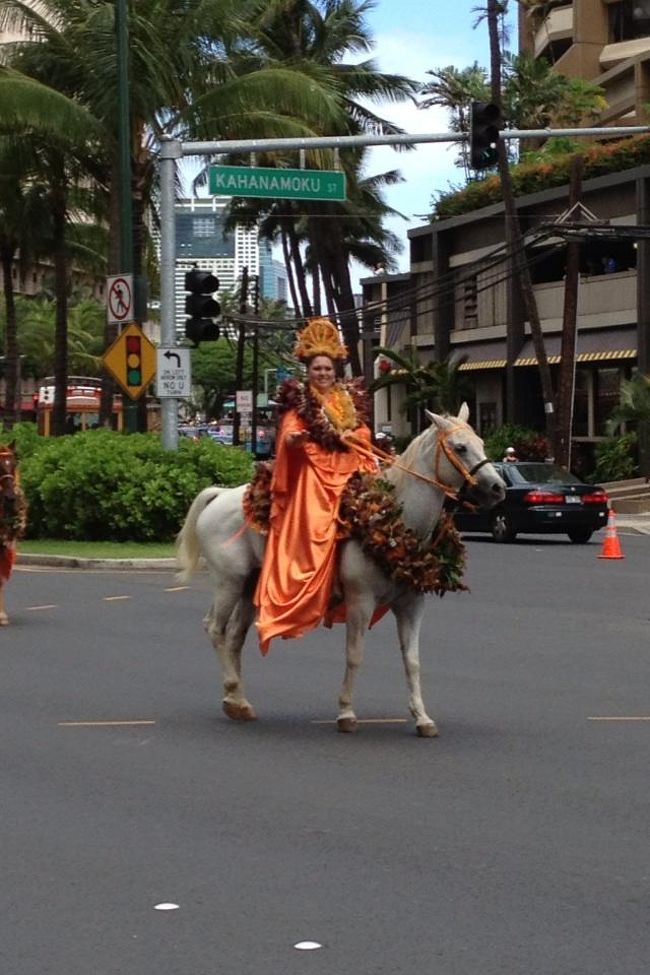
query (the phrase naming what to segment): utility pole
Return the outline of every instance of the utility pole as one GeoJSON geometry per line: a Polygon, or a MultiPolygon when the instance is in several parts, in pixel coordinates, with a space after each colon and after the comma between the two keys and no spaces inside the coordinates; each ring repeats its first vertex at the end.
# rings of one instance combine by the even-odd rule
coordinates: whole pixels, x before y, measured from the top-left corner
{"type": "MultiPolygon", "coordinates": [[[[243,385],[244,359],[246,336],[246,323],[242,320],[239,325],[236,365],[236,382],[235,380],[236,391],[242,389],[243,385]]],[[[244,266],[242,270],[239,311],[242,316],[246,316],[247,312],[248,280],[248,266],[244,266]]],[[[233,422],[233,446],[240,446],[240,414],[237,408],[236,397],[235,393],[235,408],[233,422]]]]}
{"type": "MultiPolygon", "coordinates": [[[[115,15],[118,82],[118,125],[120,228],[120,261],[119,274],[133,274],[134,257],[133,242],[133,218],[130,109],[129,72],[128,0],[116,0],[115,15]]],[[[138,432],[138,404],[123,392],[122,401],[124,428],[127,432],[138,432]]]]}
{"type": "MultiPolygon", "coordinates": [[[[524,256],[524,243],[515,202],[515,197],[504,139],[500,137],[497,142],[499,175],[501,180],[506,223],[506,238],[513,249],[513,273],[518,281],[522,300],[529,323],[540,375],[545,416],[546,435],[550,445],[554,445],[555,417],[554,395],[550,367],[546,353],[540,318],[529,269],[524,256]]],[[[491,97],[494,104],[501,105],[501,55],[498,20],[503,5],[497,0],[487,0],[487,17],[490,45],[491,71],[491,97]]]]}
{"type": "MultiPolygon", "coordinates": [[[[563,322],[561,341],[561,358],[558,372],[556,434],[554,448],[555,459],[558,464],[570,469],[571,460],[573,415],[575,391],[575,366],[577,331],[577,317],[579,286],[580,244],[579,239],[570,239],[566,246],[566,265],[563,322]]],[[[583,157],[579,155],[573,157],[571,165],[569,203],[569,213],[579,206],[581,193],[583,164],[583,157]]]]}

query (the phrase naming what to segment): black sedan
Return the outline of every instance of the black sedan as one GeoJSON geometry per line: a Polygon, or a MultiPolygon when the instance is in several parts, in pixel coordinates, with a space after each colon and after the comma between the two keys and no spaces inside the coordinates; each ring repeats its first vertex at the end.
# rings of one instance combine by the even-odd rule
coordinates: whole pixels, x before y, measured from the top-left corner
{"type": "Polygon", "coordinates": [[[606,526],[608,515],[608,497],[603,487],[584,483],[565,469],[551,463],[537,462],[519,462],[515,463],[498,463],[494,465],[506,484],[506,497],[502,503],[485,512],[460,509],[455,512],[456,526],[463,532],[490,532],[496,542],[512,542],[518,533],[539,534],[566,534],[573,543],[587,543],[595,531],[606,526]]]}

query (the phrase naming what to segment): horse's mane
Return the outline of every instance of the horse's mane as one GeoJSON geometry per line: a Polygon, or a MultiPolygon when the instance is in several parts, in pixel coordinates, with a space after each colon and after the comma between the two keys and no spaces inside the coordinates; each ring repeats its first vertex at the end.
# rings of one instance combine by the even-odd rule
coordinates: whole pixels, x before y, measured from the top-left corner
{"type": "Polygon", "coordinates": [[[398,455],[395,459],[400,462],[400,467],[395,466],[391,467],[387,473],[387,477],[394,486],[398,494],[405,478],[409,476],[407,470],[403,470],[402,467],[409,469],[412,468],[414,463],[422,448],[422,441],[431,435],[431,428],[428,427],[410,442],[402,454],[398,455]]]}

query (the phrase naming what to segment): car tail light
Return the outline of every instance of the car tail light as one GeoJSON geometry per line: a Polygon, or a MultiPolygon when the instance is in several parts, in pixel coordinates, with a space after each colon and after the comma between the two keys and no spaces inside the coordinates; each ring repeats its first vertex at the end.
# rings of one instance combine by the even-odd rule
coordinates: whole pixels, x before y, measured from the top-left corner
{"type": "Polygon", "coordinates": [[[533,505],[544,504],[562,504],[564,501],[564,494],[546,491],[532,490],[527,492],[523,499],[524,503],[533,505]]]}
{"type": "Polygon", "coordinates": [[[608,501],[608,497],[605,491],[599,490],[582,496],[583,503],[588,504],[606,504],[608,501]]]}

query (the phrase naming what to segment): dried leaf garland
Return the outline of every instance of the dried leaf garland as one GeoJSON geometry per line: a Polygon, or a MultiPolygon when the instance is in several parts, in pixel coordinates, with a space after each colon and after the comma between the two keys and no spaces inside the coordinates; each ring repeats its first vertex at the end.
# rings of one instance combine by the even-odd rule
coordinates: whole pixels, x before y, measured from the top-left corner
{"type": "Polygon", "coordinates": [[[25,534],[27,522],[27,506],[25,496],[21,488],[16,487],[14,504],[7,504],[7,499],[0,501],[0,550],[22,538],[25,534]]]}
{"type": "MultiPolygon", "coordinates": [[[[395,499],[393,486],[381,478],[357,474],[350,479],[342,498],[339,513],[340,539],[353,538],[358,541],[362,549],[388,577],[421,593],[434,593],[441,596],[446,592],[468,590],[462,580],[465,567],[465,550],[450,514],[443,515],[430,539],[422,543],[412,530],[404,525],[401,507],[395,499]]],[[[244,496],[244,515],[254,529],[262,533],[268,533],[270,513],[270,490],[272,474],[272,462],[264,462],[257,464],[255,474],[244,496]]]]}
{"type": "MultiPolygon", "coordinates": [[[[343,452],[349,449],[344,443],[320,401],[312,392],[307,384],[295,379],[288,379],[283,382],[278,391],[277,398],[280,414],[293,408],[305,423],[311,439],[326,449],[343,452]]],[[[348,409],[351,415],[346,417],[345,429],[354,429],[367,419],[367,395],[360,379],[343,382],[337,382],[334,387],[334,392],[339,393],[342,398],[349,398],[348,409]]]]}

